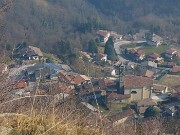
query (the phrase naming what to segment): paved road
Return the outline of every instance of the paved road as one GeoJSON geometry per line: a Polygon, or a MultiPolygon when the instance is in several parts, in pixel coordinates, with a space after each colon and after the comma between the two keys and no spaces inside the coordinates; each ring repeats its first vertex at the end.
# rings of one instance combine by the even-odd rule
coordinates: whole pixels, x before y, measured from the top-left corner
{"type": "Polygon", "coordinates": [[[131,43],[142,43],[147,41],[127,41],[121,40],[123,41],[119,41],[115,43],[114,44],[114,48],[119,59],[119,61],[115,64],[118,64],[122,62],[124,62],[122,63],[126,62],[130,60],[126,60],[124,57],[123,59],[121,49],[120,47],[124,45],[127,45],[131,43]]]}

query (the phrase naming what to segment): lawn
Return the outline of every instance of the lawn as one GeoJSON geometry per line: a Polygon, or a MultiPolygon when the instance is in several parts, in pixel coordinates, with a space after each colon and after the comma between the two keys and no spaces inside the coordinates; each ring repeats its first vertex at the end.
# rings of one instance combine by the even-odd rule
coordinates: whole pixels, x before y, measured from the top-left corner
{"type": "Polygon", "coordinates": [[[57,56],[50,53],[43,53],[44,57],[48,58],[50,62],[56,63],[60,64],[58,63],[62,63],[62,62],[57,56]]]}
{"type": "Polygon", "coordinates": [[[156,83],[164,85],[171,86],[180,85],[180,76],[176,75],[165,75],[165,76],[160,79],[161,80],[156,81],[156,83]]]}
{"type": "Polygon", "coordinates": [[[125,49],[128,48],[135,48],[139,46],[136,44],[131,43],[131,44],[122,45],[121,48],[125,49]]]}
{"type": "MultiPolygon", "coordinates": [[[[106,110],[101,106],[99,106],[99,108],[101,112],[102,114],[109,115],[113,115],[117,113],[122,111],[125,106],[126,108],[127,104],[119,103],[120,104],[115,104],[111,103],[111,105],[109,102],[108,106],[110,107],[110,110],[106,110]]],[[[92,105],[97,108],[98,108],[96,105],[92,105]]]]}
{"type": "Polygon", "coordinates": [[[146,55],[149,55],[153,53],[161,54],[165,52],[167,50],[171,48],[175,48],[179,50],[180,50],[180,48],[178,48],[172,45],[162,45],[158,47],[154,46],[142,46],[138,44],[134,44],[133,43],[129,44],[121,46],[121,48],[125,49],[128,48],[133,48],[140,47],[144,50],[146,55]]]}
{"type": "Polygon", "coordinates": [[[146,56],[147,55],[154,53],[161,54],[163,53],[167,50],[172,47],[173,47],[175,46],[166,45],[162,45],[158,47],[152,46],[143,46],[142,48],[145,52],[146,56]]]}

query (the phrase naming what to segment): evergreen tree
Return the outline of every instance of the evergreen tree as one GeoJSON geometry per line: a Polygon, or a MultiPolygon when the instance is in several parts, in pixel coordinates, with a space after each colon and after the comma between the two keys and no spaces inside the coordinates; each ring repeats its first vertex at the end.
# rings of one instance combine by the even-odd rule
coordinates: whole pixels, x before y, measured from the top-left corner
{"type": "Polygon", "coordinates": [[[88,43],[88,52],[93,53],[97,53],[98,52],[97,43],[96,44],[95,40],[91,39],[88,43]]]}
{"type": "Polygon", "coordinates": [[[113,60],[116,56],[115,52],[114,47],[113,39],[112,38],[108,38],[110,39],[106,42],[105,46],[105,50],[104,53],[107,54],[108,58],[108,59],[113,60]]]}
{"type": "Polygon", "coordinates": [[[151,106],[147,108],[144,114],[144,117],[154,117],[158,115],[159,115],[159,111],[157,110],[158,109],[152,106],[151,106]]]}

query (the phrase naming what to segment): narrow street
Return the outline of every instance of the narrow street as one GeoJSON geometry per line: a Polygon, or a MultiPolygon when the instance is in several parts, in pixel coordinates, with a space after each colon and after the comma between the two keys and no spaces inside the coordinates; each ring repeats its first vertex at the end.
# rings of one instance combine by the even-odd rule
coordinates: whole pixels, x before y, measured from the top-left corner
{"type": "Polygon", "coordinates": [[[127,45],[131,43],[142,43],[146,41],[126,41],[122,40],[124,41],[119,41],[115,43],[114,44],[114,48],[118,57],[119,60],[115,65],[126,62],[130,61],[126,59],[122,56],[122,53],[120,47],[124,45],[127,45]]]}

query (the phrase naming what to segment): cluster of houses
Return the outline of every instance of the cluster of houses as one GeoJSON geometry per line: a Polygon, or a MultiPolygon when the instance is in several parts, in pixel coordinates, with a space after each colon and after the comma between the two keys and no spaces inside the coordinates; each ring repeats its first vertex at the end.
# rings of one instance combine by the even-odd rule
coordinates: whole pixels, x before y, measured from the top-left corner
{"type": "MultiPolygon", "coordinates": [[[[172,87],[168,87],[163,85],[154,84],[153,81],[154,77],[159,74],[158,64],[160,64],[167,58],[171,60],[175,57],[179,57],[179,54],[177,50],[173,48],[168,49],[164,54],[164,58],[159,55],[160,54],[153,53],[147,57],[145,53],[142,49],[139,48],[135,49],[129,49],[124,52],[124,55],[128,55],[132,59],[135,61],[139,61],[141,63],[138,65],[132,65],[126,62],[121,68],[121,70],[116,67],[106,67],[102,69],[105,74],[115,76],[112,78],[94,78],[79,74],[73,71],[68,65],[62,64],[44,63],[46,62],[37,63],[33,65],[22,70],[20,74],[18,74],[16,80],[12,85],[12,93],[17,96],[46,95],[51,95],[56,96],[58,100],[63,100],[73,95],[80,99],[83,103],[87,107],[94,112],[99,111],[92,106],[88,104],[91,100],[100,99],[105,103],[107,108],[111,111],[111,104],[128,104],[134,101],[135,105],[135,109],[128,108],[113,115],[108,117],[109,121],[116,125],[124,122],[130,119],[134,118],[135,114],[143,116],[144,113],[149,106],[153,106],[158,107],[158,102],[167,101],[171,98],[176,98],[174,99],[180,100],[180,85],[172,87]]],[[[106,43],[110,36],[114,41],[125,40],[149,40],[149,44],[158,46],[163,44],[163,39],[155,34],[150,34],[149,31],[141,31],[134,35],[127,35],[123,36],[111,31],[98,30],[96,39],[101,42],[106,43]]],[[[19,58],[23,60],[39,60],[43,59],[43,54],[39,48],[31,46],[26,47],[22,48],[16,50],[16,58],[19,58]]],[[[86,52],[81,51],[82,57],[86,57],[90,62],[97,61],[107,62],[107,55],[99,53],[97,54],[90,54],[86,52]]],[[[164,114],[172,116],[175,116],[179,106],[180,108],[180,103],[176,101],[176,104],[168,104],[168,105],[158,109],[164,114]]],[[[175,74],[180,73],[180,66],[174,65],[170,71],[175,74]]]]}
{"type": "Polygon", "coordinates": [[[158,35],[154,33],[152,33],[148,30],[141,30],[137,33],[133,35],[130,34],[126,35],[121,35],[113,31],[102,30],[98,30],[96,33],[97,35],[96,39],[101,42],[104,43],[106,43],[110,37],[114,39],[112,40],[115,41],[115,42],[120,40],[135,41],[147,41],[148,46],[149,45],[156,46],[158,47],[160,45],[161,45],[165,42],[162,37],[161,37],[158,35]]]}
{"type": "Polygon", "coordinates": [[[43,58],[43,54],[41,50],[40,49],[40,48],[32,46],[27,46],[19,45],[18,47],[17,45],[17,49],[16,47],[13,53],[13,57],[14,59],[29,60],[39,60],[43,58]]]}
{"type": "Polygon", "coordinates": [[[113,41],[117,41],[122,40],[123,36],[124,35],[121,35],[113,31],[99,30],[98,30],[96,34],[97,34],[96,39],[101,42],[104,43],[106,43],[107,42],[109,38],[113,38],[113,41]]]}
{"type": "Polygon", "coordinates": [[[81,51],[80,53],[82,54],[82,57],[86,57],[87,58],[89,62],[107,62],[111,63],[109,59],[108,61],[107,54],[100,53],[94,54],[89,53],[81,51]]]}
{"type": "Polygon", "coordinates": [[[132,49],[130,48],[128,49],[122,50],[125,57],[129,57],[127,58],[133,61],[138,62],[139,62],[147,60],[155,62],[159,64],[163,63],[166,59],[166,61],[170,61],[180,57],[180,54],[178,50],[174,48],[170,48],[167,50],[162,54],[163,56],[163,57],[156,53],[153,53],[149,55],[146,55],[144,50],[140,48],[132,48],[132,49]]]}
{"type": "Polygon", "coordinates": [[[125,55],[128,57],[130,57],[128,58],[134,61],[143,61],[145,58],[145,54],[144,50],[140,49],[126,49],[124,52],[124,56],[125,55]]]}

